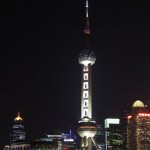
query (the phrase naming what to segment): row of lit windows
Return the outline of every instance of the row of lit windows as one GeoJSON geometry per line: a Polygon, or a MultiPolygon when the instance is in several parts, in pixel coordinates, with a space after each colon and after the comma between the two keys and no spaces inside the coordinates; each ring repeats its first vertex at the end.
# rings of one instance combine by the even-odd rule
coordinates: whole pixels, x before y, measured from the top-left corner
{"type": "MultiPolygon", "coordinates": [[[[86,99],[84,100],[84,107],[85,109],[84,109],[84,116],[88,116],[88,109],[87,108],[88,107],[88,99],[86,99]],[[85,107],[86,107],[86,108],[85,107]]],[[[83,91],[83,98],[88,98],[88,91],[83,91]]]]}
{"type": "Polygon", "coordinates": [[[17,124],[13,125],[13,128],[24,128],[24,126],[20,125],[15,125],[17,124]]]}
{"type": "MultiPolygon", "coordinates": [[[[88,91],[83,91],[83,98],[85,99],[84,102],[84,106],[83,104],[84,108],[84,116],[88,116],[88,107],[87,109],[88,105],[88,99],[89,95],[88,91]]],[[[89,79],[88,73],[87,73],[89,70],[88,66],[84,66],[83,71],[83,72],[87,72],[83,74],[83,80],[86,81],[89,79]]],[[[88,82],[83,82],[83,89],[85,90],[89,89],[89,85],[88,82]]]]}
{"type": "Polygon", "coordinates": [[[30,149],[29,146],[21,146],[17,147],[11,148],[11,150],[29,150],[30,149]]]}

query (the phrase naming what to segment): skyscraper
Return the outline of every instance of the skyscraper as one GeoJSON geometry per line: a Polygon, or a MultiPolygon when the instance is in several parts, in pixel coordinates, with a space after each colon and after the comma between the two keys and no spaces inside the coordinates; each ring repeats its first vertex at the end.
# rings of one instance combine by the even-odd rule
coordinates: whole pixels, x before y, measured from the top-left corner
{"type": "Polygon", "coordinates": [[[24,127],[23,120],[20,115],[20,112],[18,112],[18,114],[16,118],[14,119],[12,133],[10,135],[10,149],[13,150],[24,149],[28,150],[30,148],[30,144],[29,143],[25,141],[25,131],[24,127]]]}
{"type": "Polygon", "coordinates": [[[92,141],[98,150],[98,146],[95,140],[94,141],[94,136],[95,136],[97,131],[96,127],[96,123],[93,119],[92,121],[92,99],[91,74],[91,68],[94,63],[95,63],[96,59],[95,54],[89,47],[89,41],[90,33],[89,20],[88,7],[89,9],[88,0],[86,0],[86,25],[84,31],[85,36],[86,40],[86,45],[85,49],[81,52],[78,58],[79,60],[79,62],[82,66],[82,72],[81,91],[81,121],[78,122],[78,133],[81,138],[81,148],[87,149],[90,150],[92,149],[92,141]]]}
{"type": "Polygon", "coordinates": [[[106,149],[105,140],[105,130],[103,126],[104,125],[97,125],[97,132],[94,138],[95,138],[95,139],[97,143],[100,148],[100,150],[105,150],[106,149]]]}
{"type": "Polygon", "coordinates": [[[143,102],[139,100],[138,100],[134,102],[132,107],[132,111],[130,115],[128,117],[127,134],[127,149],[130,150],[150,150],[150,113],[146,107],[145,107],[143,102]]]}
{"type": "Polygon", "coordinates": [[[120,119],[118,118],[108,118],[106,119],[105,120],[105,136],[106,146],[106,150],[126,150],[126,131],[124,127],[120,122],[120,119]]]}
{"type": "Polygon", "coordinates": [[[19,141],[24,141],[25,139],[25,132],[23,122],[23,120],[20,115],[20,112],[18,112],[18,114],[16,118],[14,119],[12,133],[11,132],[10,142],[11,144],[19,141]]]}

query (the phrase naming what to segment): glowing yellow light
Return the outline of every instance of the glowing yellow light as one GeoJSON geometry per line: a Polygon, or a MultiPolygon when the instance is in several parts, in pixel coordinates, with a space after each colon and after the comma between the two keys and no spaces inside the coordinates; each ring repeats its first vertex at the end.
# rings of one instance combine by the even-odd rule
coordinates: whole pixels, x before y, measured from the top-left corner
{"type": "Polygon", "coordinates": [[[142,101],[138,100],[137,100],[132,104],[134,105],[131,107],[135,108],[140,107],[140,108],[144,107],[144,103],[142,101]]]}
{"type": "Polygon", "coordinates": [[[20,116],[20,112],[18,110],[18,115],[15,119],[15,121],[23,120],[20,116]]]}
{"type": "Polygon", "coordinates": [[[131,116],[126,117],[129,119],[130,119],[133,117],[131,116]]]}

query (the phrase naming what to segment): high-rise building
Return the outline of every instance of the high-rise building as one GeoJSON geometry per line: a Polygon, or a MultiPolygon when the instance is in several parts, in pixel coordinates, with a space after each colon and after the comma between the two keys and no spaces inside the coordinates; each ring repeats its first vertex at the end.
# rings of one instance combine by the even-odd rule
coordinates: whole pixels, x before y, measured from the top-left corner
{"type": "Polygon", "coordinates": [[[150,113],[147,108],[142,101],[138,100],[134,102],[132,106],[132,111],[130,115],[128,115],[127,133],[127,150],[150,150],[150,113]]]}
{"type": "Polygon", "coordinates": [[[18,114],[16,118],[14,119],[12,132],[10,136],[12,137],[10,137],[10,141],[11,145],[13,143],[15,143],[19,141],[24,141],[25,139],[25,131],[24,127],[23,120],[20,115],[20,112],[18,112],[18,114]]]}
{"type": "Polygon", "coordinates": [[[105,150],[106,146],[105,145],[105,130],[103,126],[101,125],[97,125],[97,132],[95,136],[96,141],[100,149],[101,150],[105,150]]]}
{"type": "Polygon", "coordinates": [[[109,118],[105,119],[105,136],[106,150],[126,150],[126,131],[123,125],[121,125],[120,120],[119,118],[109,118]]]}
{"type": "Polygon", "coordinates": [[[81,138],[81,148],[87,149],[90,150],[92,149],[92,141],[93,143],[97,149],[99,148],[94,138],[94,135],[95,137],[97,131],[96,127],[97,127],[96,123],[93,119],[92,121],[92,98],[91,79],[91,69],[96,60],[95,54],[89,47],[89,39],[90,33],[89,20],[88,7],[89,9],[88,0],[86,0],[86,26],[84,30],[84,32],[86,40],[86,45],[85,49],[81,52],[78,58],[79,60],[79,62],[82,66],[82,73],[81,92],[81,121],[78,122],[78,130],[77,128],[78,133],[81,138]]]}
{"type": "Polygon", "coordinates": [[[25,131],[22,117],[20,116],[20,112],[18,112],[18,114],[16,118],[14,119],[12,133],[10,135],[10,149],[13,150],[24,149],[28,150],[30,148],[30,144],[29,143],[25,141],[25,131]]]}

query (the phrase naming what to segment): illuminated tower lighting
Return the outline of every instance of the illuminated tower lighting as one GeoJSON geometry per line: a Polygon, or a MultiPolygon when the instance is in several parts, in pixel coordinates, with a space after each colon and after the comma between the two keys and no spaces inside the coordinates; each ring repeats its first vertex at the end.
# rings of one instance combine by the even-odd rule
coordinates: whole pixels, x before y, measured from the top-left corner
{"type": "Polygon", "coordinates": [[[81,149],[90,150],[92,149],[92,142],[97,149],[99,149],[99,148],[94,138],[94,137],[96,134],[96,123],[93,119],[92,121],[92,99],[91,80],[91,68],[93,64],[94,64],[96,60],[95,53],[89,49],[89,39],[90,33],[89,20],[88,7],[89,9],[88,0],[86,0],[86,25],[84,30],[84,34],[86,39],[86,49],[85,49],[80,53],[78,58],[79,60],[79,62],[82,66],[82,73],[81,92],[81,121],[78,122],[78,130],[77,128],[78,133],[81,138],[81,149]]]}

